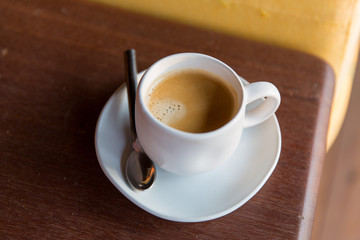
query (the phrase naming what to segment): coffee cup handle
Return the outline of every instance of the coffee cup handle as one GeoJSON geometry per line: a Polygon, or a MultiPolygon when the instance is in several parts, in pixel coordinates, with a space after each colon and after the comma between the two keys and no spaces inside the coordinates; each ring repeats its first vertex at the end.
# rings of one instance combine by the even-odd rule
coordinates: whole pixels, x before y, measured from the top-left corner
{"type": "Polygon", "coordinates": [[[255,82],[245,86],[245,90],[246,92],[247,98],[245,99],[246,105],[258,99],[262,99],[262,103],[251,110],[247,110],[245,114],[244,127],[250,127],[258,124],[268,119],[278,108],[280,104],[281,99],[280,94],[277,88],[272,84],[268,82],[255,82]]]}

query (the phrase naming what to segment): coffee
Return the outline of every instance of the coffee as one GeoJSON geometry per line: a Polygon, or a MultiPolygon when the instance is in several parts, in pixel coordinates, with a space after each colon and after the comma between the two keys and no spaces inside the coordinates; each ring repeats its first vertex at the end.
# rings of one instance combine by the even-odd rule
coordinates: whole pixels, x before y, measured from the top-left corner
{"type": "Polygon", "coordinates": [[[206,71],[189,69],[170,73],[158,79],[154,85],[148,90],[147,97],[147,105],[151,113],[158,119],[169,126],[182,131],[194,133],[202,133],[212,131],[221,127],[231,120],[239,109],[238,97],[231,85],[221,78],[206,71]]]}

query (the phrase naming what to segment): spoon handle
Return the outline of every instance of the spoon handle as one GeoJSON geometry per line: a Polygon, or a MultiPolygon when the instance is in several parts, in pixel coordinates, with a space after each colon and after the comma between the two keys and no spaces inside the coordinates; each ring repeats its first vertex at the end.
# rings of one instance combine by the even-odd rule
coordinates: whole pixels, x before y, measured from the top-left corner
{"type": "Polygon", "coordinates": [[[124,52],[125,67],[125,75],[127,90],[128,97],[129,111],[129,115],[131,134],[132,139],[133,143],[135,141],[137,137],[135,123],[135,104],[137,85],[137,72],[136,57],[136,53],[134,49],[129,49],[124,52]]]}

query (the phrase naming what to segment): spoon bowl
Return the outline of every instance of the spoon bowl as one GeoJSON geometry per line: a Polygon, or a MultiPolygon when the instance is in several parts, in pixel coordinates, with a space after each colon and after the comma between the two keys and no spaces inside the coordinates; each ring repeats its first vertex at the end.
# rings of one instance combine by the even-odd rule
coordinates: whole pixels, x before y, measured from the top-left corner
{"type": "Polygon", "coordinates": [[[151,161],[146,154],[142,152],[132,151],[129,157],[128,158],[125,171],[126,171],[126,177],[128,181],[131,185],[137,189],[141,190],[145,190],[150,188],[153,185],[155,178],[154,179],[155,169],[151,161]]]}

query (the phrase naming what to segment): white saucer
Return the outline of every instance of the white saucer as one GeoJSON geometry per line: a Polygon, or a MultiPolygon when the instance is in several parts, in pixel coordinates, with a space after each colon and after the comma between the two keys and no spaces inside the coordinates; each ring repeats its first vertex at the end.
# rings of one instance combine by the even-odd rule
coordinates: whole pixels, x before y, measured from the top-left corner
{"type": "Polygon", "coordinates": [[[233,157],[218,168],[207,173],[189,177],[178,176],[167,172],[158,167],[156,180],[153,187],[145,191],[138,191],[130,187],[126,180],[124,173],[125,162],[131,151],[131,140],[129,126],[128,103],[125,85],[122,85],[110,98],[104,107],[98,119],[95,136],[95,144],[98,160],[104,173],[120,192],[139,207],[152,214],[164,219],[182,222],[196,222],[209,220],[221,217],[235,210],[244,204],[260,190],[272,173],[278,161],[281,148],[281,137],[280,128],[275,114],[262,124],[250,128],[244,129],[241,141],[233,157]]]}

